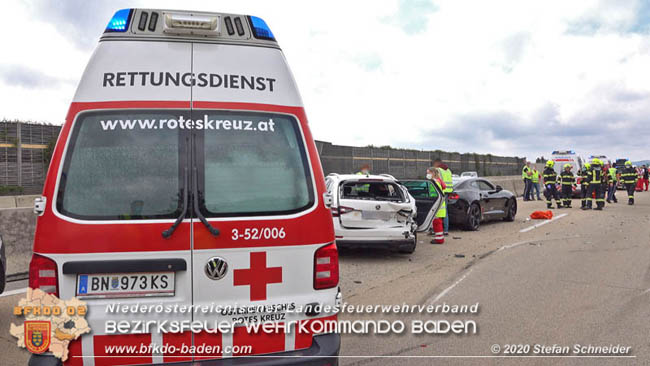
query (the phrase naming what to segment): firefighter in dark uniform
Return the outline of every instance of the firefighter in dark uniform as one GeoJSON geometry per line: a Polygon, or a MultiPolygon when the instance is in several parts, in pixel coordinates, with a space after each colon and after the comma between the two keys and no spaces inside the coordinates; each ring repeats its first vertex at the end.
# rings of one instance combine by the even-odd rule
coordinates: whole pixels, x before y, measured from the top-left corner
{"type": "Polygon", "coordinates": [[[563,167],[564,169],[560,176],[562,202],[563,206],[567,208],[571,208],[572,199],[573,191],[573,186],[575,183],[575,175],[571,172],[572,166],[571,164],[565,164],[563,167]]]}
{"type": "Polygon", "coordinates": [[[555,199],[558,208],[561,208],[560,200],[556,185],[558,180],[557,174],[553,168],[554,164],[554,161],[550,160],[546,162],[546,166],[543,172],[543,176],[545,188],[544,194],[547,200],[547,208],[552,208],[552,199],[555,199]]]}
{"type": "Polygon", "coordinates": [[[627,191],[628,197],[628,205],[634,205],[634,196],[636,185],[638,179],[638,175],[636,169],[632,165],[631,161],[626,161],[625,166],[621,174],[621,178],[627,191]]]}
{"type": "Polygon", "coordinates": [[[592,209],[593,196],[595,192],[596,202],[596,210],[602,210],[605,202],[604,198],[603,183],[604,178],[603,165],[600,159],[594,158],[591,163],[591,166],[588,172],[588,176],[589,188],[587,192],[587,206],[583,209],[592,209]]]}
{"type": "Polygon", "coordinates": [[[589,184],[588,179],[588,172],[590,168],[591,165],[589,163],[585,163],[581,172],[581,178],[580,182],[581,188],[581,209],[585,209],[587,205],[587,196],[589,184]]]}

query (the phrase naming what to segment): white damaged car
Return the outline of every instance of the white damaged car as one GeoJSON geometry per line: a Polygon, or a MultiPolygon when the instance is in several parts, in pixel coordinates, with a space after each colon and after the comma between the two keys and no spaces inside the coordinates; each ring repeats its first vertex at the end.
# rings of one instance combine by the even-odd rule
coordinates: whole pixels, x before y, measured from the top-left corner
{"type": "Polygon", "coordinates": [[[390,175],[331,174],[326,177],[326,185],[328,193],[332,198],[331,209],[335,231],[337,247],[380,247],[392,249],[404,253],[412,253],[415,249],[417,241],[416,233],[429,229],[441,202],[442,193],[437,186],[438,194],[430,200],[430,205],[424,207],[420,204],[420,212],[417,211],[415,199],[411,196],[406,188],[390,175]],[[426,215],[424,219],[419,226],[416,221],[416,215],[426,215]]]}

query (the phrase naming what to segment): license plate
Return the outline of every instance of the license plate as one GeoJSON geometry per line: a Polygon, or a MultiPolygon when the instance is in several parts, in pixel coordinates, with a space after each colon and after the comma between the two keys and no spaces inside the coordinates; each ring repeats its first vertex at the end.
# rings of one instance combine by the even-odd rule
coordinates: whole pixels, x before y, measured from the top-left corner
{"type": "Polygon", "coordinates": [[[363,211],[362,214],[362,218],[368,220],[377,220],[388,221],[394,217],[394,213],[390,212],[374,211],[363,211]]]}
{"type": "Polygon", "coordinates": [[[173,296],[175,291],[174,272],[153,272],[149,273],[132,273],[110,274],[83,274],[77,276],[76,296],[87,298],[105,298],[138,297],[173,296]]]}

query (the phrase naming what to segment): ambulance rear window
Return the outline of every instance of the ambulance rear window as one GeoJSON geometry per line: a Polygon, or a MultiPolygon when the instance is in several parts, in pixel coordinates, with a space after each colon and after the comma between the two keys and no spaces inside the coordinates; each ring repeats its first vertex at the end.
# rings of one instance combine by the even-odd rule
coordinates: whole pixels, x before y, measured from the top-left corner
{"type": "Polygon", "coordinates": [[[303,210],[313,205],[314,197],[311,174],[302,137],[297,120],[293,117],[281,114],[225,111],[193,111],[193,115],[197,122],[203,121],[203,166],[199,168],[203,173],[203,179],[199,179],[204,195],[204,200],[201,210],[206,217],[289,214],[303,210]]]}
{"type": "Polygon", "coordinates": [[[179,157],[180,135],[179,129],[159,128],[153,123],[162,120],[178,120],[180,112],[121,111],[117,112],[90,112],[79,116],[72,131],[60,180],[57,201],[57,210],[63,214],[77,219],[103,220],[148,219],[174,218],[180,214],[180,201],[179,196],[180,176],[179,157]]]}
{"type": "MultiPolygon", "coordinates": [[[[313,181],[301,132],[297,120],[293,117],[281,114],[225,111],[163,111],[126,110],[111,112],[88,112],[79,116],[73,127],[65,156],[56,203],[59,212],[70,217],[87,220],[173,219],[180,215],[185,191],[191,192],[190,197],[198,197],[200,210],[206,217],[276,215],[295,213],[312,206],[315,200],[313,181]],[[184,188],[186,170],[189,184],[184,188]]],[[[191,205],[188,215],[193,215],[191,205]]]]}

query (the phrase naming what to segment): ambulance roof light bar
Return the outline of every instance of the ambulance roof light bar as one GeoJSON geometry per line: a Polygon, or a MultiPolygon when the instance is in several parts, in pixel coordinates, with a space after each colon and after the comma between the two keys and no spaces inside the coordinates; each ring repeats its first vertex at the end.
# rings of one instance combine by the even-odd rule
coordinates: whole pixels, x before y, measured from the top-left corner
{"type": "Polygon", "coordinates": [[[220,36],[220,15],[211,15],[186,13],[164,12],[164,25],[163,32],[171,34],[192,34],[208,36],[220,36]]]}
{"type": "Polygon", "coordinates": [[[105,30],[107,32],[126,32],[128,29],[130,24],[132,9],[121,9],[116,12],[111,19],[108,24],[105,30]]]}
{"type": "Polygon", "coordinates": [[[275,41],[275,38],[272,32],[264,20],[258,17],[253,16],[249,16],[249,20],[255,37],[261,39],[265,39],[275,41]]]}
{"type": "Polygon", "coordinates": [[[221,43],[278,47],[275,36],[265,21],[261,18],[250,15],[178,10],[128,8],[118,10],[110,20],[100,41],[132,39],[144,39],[148,40],[163,39],[177,41],[187,41],[209,43],[221,43]]]}

